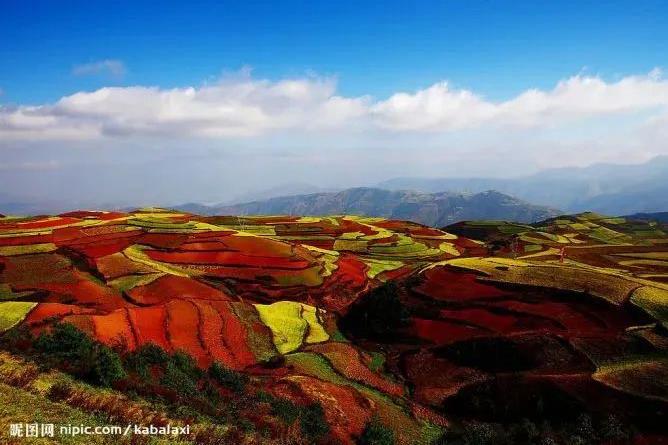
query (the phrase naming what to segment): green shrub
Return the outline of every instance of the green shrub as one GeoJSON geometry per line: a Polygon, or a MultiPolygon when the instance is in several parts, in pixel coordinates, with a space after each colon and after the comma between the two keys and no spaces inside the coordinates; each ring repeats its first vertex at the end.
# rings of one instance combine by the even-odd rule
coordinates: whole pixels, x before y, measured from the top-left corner
{"type": "Polygon", "coordinates": [[[169,356],[167,352],[158,345],[151,343],[147,343],[142,345],[132,353],[128,355],[128,361],[134,361],[141,364],[164,364],[169,360],[169,356]]]}
{"type": "Polygon", "coordinates": [[[198,379],[203,377],[203,372],[197,365],[193,357],[186,353],[182,351],[176,351],[170,358],[170,363],[177,367],[179,370],[193,379],[198,379]]]}
{"type": "Polygon", "coordinates": [[[71,324],[67,323],[58,323],[53,326],[51,332],[42,332],[36,340],[34,345],[36,350],[48,354],[52,354],[58,357],[66,359],[81,359],[90,357],[92,352],[94,343],[86,334],[71,324]]]}
{"type": "Polygon", "coordinates": [[[358,442],[361,445],[394,445],[395,442],[394,433],[391,429],[387,427],[374,417],[366,426],[358,442]]]}
{"type": "Polygon", "coordinates": [[[126,371],[123,367],[121,359],[117,353],[107,346],[103,345],[98,345],[96,348],[92,365],[92,376],[94,380],[101,385],[106,386],[112,386],[114,383],[127,377],[126,371]]]}
{"type": "Polygon", "coordinates": [[[170,357],[166,351],[159,346],[151,343],[148,343],[141,346],[131,353],[127,354],[125,358],[125,364],[128,370],[136,372],[141,377],[145,380],[150,380],[149,367],[153,365],[163,365],[169,361],[170,357]]]}
{"type": "Polygon", "coordinates": [[[47,356],[46,358],[54,360],[59,364],[67,368],[70,372],[99,385],[110,386],[114,383],[127,377],[121,358],[117,353],[107,346],[93,340],[85,333],[69,323],[56,323],[50,332],[42,332],[34,344],[35,350],[47,356]]]}
{"type": "Polygon", "coordinates": [[[325,418],[323,409],[321,403],[314,403],[301,408],[300,421],[300,429],[305,436],[312,440],[317,440],[329,432],[330,428],[325,418]]]}
{"type": "Polygon", "coordinates": [[[174,361],[169,361],[165,367],[161,382],[164,386],[183,396],[191,397],[197,395],[197,387],[196,382],[188,373],[183,371],[174,361]]]}
{"type": "Polygon", "coordinates": [[[295,404],[291,401],[287,399],[278,397],[274,397],[270,402],[272,413],[278,417],[284,422],[289,425],[293,424],[299,417],[301,411],[300,407],[295,404]]]}
{"type": "Polygon", "coordinates": [[[18,325],[7,331],[0,337],[0,341],[3,347],[4,348],[10,351],[17,352],[25,351],[29,349],[33,346],[35,339],[29,328],[25,325],[18,325]]]}
{"type": "Polygon", "coordinates": [[[47,396],[50,400],[55,401],[61,401],[67,399],[72,394],[73,388],[71,384],[67,382],[63,381],[58,381],[52,385],[48,391],[47,396]]]}
{"type": "Polygon", "coordinates": [[[218,383],[236,392],[242,392],[249,379],[246,375],[227,368],[216,362],[211,365],[208,372],[210,377],[211,377],[218,383]]]}

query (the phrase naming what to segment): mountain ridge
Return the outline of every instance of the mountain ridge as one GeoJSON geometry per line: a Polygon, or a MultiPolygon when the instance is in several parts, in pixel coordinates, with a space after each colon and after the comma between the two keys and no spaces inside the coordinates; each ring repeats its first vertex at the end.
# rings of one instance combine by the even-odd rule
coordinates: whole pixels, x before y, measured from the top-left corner
{"type": "Polygon", "coordinates": [[[534,222],[560,214],[559,210],[531,204],[505,194],[492,190],[476,193],[459,193],[453,192],[425,193],[407,190],[395,191],[369,187],[356,187],[337,192],[328,192],[278,197],[226,206],[205,206],[190,204],[174,207],[178,210],[187,211],[196,210],[202,213],[213,214],[246,215],[277,214],[311,216],[331,214],[352,214],[414,221],[426,225],[441,226],[468,219],[505,219],[523,222],[534,222]]]}
{"type": "Polygon", "coordinates": [[[615,164],[601,163],[583,167],[568,167],[549,169],[530,175],[513,178],[487,178],[483,177],[443,178],[397,177],[378,183],[378,187],[393,190],[409,189],[431,193],[448,190],[474,193],[491,189],[534,203],[561,209],[570,213],[575,213],[589,210],[603,213],[620,215],[644,212],[658,212],[668,210],[668,189],[656,185],[668,182],[668,156],[657,156],[644,163],[638,164],[615,164]]]}

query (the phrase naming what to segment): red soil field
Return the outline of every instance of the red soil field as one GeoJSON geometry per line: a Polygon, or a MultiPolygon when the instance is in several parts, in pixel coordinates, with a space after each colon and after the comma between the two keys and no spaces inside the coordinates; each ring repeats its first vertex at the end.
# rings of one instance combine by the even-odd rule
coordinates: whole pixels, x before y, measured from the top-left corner
{"type": "Polygon", "coordinates": [[[257,361],[249,346],[249,338],[246,326],[241,322],[233,310],[229,303],[220,301],[212,301],[207,303],[218,311],[220,317],[222,322],[221,331],[221,336],[224,340],[226,346],[229,350],[234,358],[234,362],[239,369],[256,363],[257,361]]]}
{"type": "Polygon", "coordinates": [[[156,271],[149,266],[131,260],[121,253],[117,253],[110,255],[100,257],[95,260],[95,268],[108,280],[112,280],[112,279],[127,275],[152,273],[156,271]]]}
{"type": "Polygon", "coordinates": [[[301,260],[294,260],[289,257],[265,257],[245,254],[234,252],[214,252],[202,251],[188,252],[180,251],[168,252],[153,250],[145,250],[146,254],[152,259],[163,262],[178,264],[205,264],[242,267],[246,266],[255,267],[263,267],[279,269],[303,269],[309,266],[309,262],[301,260]]]}
{"type": "Polygon", "coordinates": [[[447,344],[466,339],[472,338],[478,336],[489,335],[489,332],[479,328],[462,324],[446,321],[417,318],[411,318],[411,325],[408,329],[411,334],[421,339],[441,345],[447,344]]]}
{"type": "Polygon", "coordinates": [[[128,311],[125,309],[118,309],[106,315],[89,316],[94,326],[94,333],[99,340],[109,345],[113,345],[119,343],[126,345],[129,350],[134,350],[137,345],[134,333],[128,317],[128,311]]]}
{"type": "Polygon", "coordinates": [[[638,320],[623,312],[610,307],[589,305],[585,302],[577,303],[543,301],[537,302],[525,302],[517,300],[505,300],[489,303],[495,306],[503,307],[525,313],[551,318],[563,325],[570,335],[593,334],[600,334],[604,332],[611,334],[621,333],[627,328],[638,324],[638,320]]]}
{"type": "Polygon", "coordinates": [[[223,335],[224,323],[218,311],[206,302],[198,300],[192,300],[192,303],[196,305],[199,311],[201,322],[199,328],[200,336],[205,347],[208,351],[213,361],[217,361],[230,368],[235,369],[241,369],[240,365],[226,344],[226,339],[223,335]]]}
{"type": "Polygon", "coordinates": [[[202,251],[212,251],[219,252],[231,250],[228,246],[223,243],[219,241],[213,240],[207,240],[203,241],[193,241],[185,242],[180,246],[182,250],[187,251],[193,251],[197,252],[202,251]]]}
{"type": "Polygon", "coordinates": [[[53,319],[61,319],[67,315],[95,313],[94,309],[82,307],[77,305],[69,304],[53,303],[43,302],[45,303],[40,303],[30,311],[24,322],[31,326],[39,325],[45,322],[49,323],[53,321],[53,319]]]}
{"type": "Polygon", "coordinates": [[[171,233],[167,234],[163,233],[145,233],[137,239],[136,243],[162,249],[172,249],[177,248],[189,239],[190,235],[188,234],[181,234],[171,233]]]}
{"type": "Polygon", "coordinates": [[[386,221],[381,221],[374,223],[374,225],[383,228],[394,231],[402,232],[403,231],[408,231],[411,227],[419,230],[419,229],[423,227],[405,221],[391,220],[384,220],[386,221]]]}
{"type": "Polygon", "coordinates": [[[128,308],[128,317],[137,339],[137,345],[141,345],[151,343],[159,346],[167,351],[171,351],[171,346],[167,338],[166,323],[166,317],[167,313],[164,304],[143,308],[128,308]]]}
{"type": "Polygon", "coordinates": [[[126,304],[121,295],[116,291],[109,287],[103,286],[93,281],[86,279],[81,279],[72,283],[46,283],[39,285],[39,289],[47,290],[73,300],[79,305],[93,307],[102,311],[109,311],[124,307],[126,304]]]}
{"type": "Polygon", "coordinates": [[[475,300],[493,298],[499,298],[510,294],[510,293],[493,286],[481,283],[477,279],[476,275],[472,273],[464,273],[452,270],[445,267],[435,267],[427,270],[423,274],[423,281],[414,290],[417,292],[438,300],[475,300]]]}
{"type": "Polygon", "coordinates": [[[144,286],[138,286],[131,289],[127,292],[128,296],[136,303],[140,305],[151,305],[165,303],[175,298],[187,299],[222,300],[226,301],[230,298],[221,291],[191,278],[169,275],[165,275],[144,286]]]}
{"type": "Polygon", "coordinates": [[[210,364],[211,358],[201,342],[199,330],[200,322],[199,312],[196,306],[191,302],[184,300],[175,299],[167,303],[167,320],[166,327],[168,331],[168,338],[173,350],[178,351],[178,350],[187,351],[197,362],[200,366],[205,367],[210,364]]]}
{"type": "Polygon", "coordinates": [[[104,241],[99,243],[91,244],[76,244],[70,245],[67,247],[87,257],[88,260],[92,260],[109,255],[120,252],[134,244],[133,240],[127,237],[122,239],[104,241]]]}
{"type": "Polygon", "coordinates": [[[326,343],[317,345],[310,345],[307,349],[321,354],[327,358],[335,369],[347,378],[375,388],[384,393],[394,396],[402,396],[404,393],[404,388],[399,384],[370,370],[362,361],[359,351],[351,345],[346,343],[326,343]]]}
{"type": "Polygon", "coordinates": [[[437,229],[432,228],[428,227],[410,227],[408,231],[409,234],[414,235],[418,237],[423,236],[441,236],[445,233],[437,229]]]}
{"type": "Polygon", "coordinates": [[[220,237],[219,241],[226,245],[229,250],[241,251],[245,255],[251,256],[282,257],[292,257],[293,246],[287,243],[270,239],[251,236],[235,236],[220,237]]]}
{"type": "Polygon", "coordinates": [[[86,314],[78,315],[72,315],[66,316],[63,320],[64,323],[69,323],[91,336],[95,337],[96,335],[95,326],[92,319],[90,315],[84,315],[86,314]]]}
{"type": "MultiPolygon", "coordinates": [[[[307,250],[305,244],[333,249],[335,236],[350,232],[377,234],[380,227],[395,231],[382,240],[372,240],[369,244],[388,244],[404,233],[433,248],[444,240],[428,238],[445,232],[407,222],[383,221],[369,225],[337,217],[338,225],[326,220],[297,223],[294,217],[245,218],[250,227],[265,224],[281,236],[297,237],[284,242],[268,236],[239,236],[234,232],[179,229],[179,233],[156,232],[121,221],[87,227],[53,227],[85,217],[107,221],[124,215],[76,211],[51,222],[40,217],[23,226],[17,223],[0,225],[0,232],[32,226],[54,234],[0,238],[0,246],[55,242],[58,252],[0,257],[0,281],[3,298],[14,298],[13,293],[28,291],[17,299],[40,301],[23,322],[36,334],[58,319],[71,323],[109,345],[121,341],[130,349],[151,342],[170,352],[181,350],[193,356],[200,367],[207,367],[214,361],[254,376],[249,384],[286,396],[299,405],[320,400],[336,440],[353,444],[375,412],[401,437],[415,419],[403,420],[389,405],[393,399],[404,412],[442,426],[459,415],[447,403],[480,391],[482,402],[496,379],[507,379],[503,390],[523,395],[524,385],[539,392],[547,383],[599,410],[620,411],[624,405],[612,405],[630,394],[593,380],[594,362],[616,362],[647,353],[651,359],[665,353],[664,333],[654,319],[624,305],[614,307],[583,292],[577,294],[510,284],[489,284],[474,273],[444,266],[422,269],[430,263],[447,258],[447,254],[418,258],[397,256],[405,265],[369,280],[363,254],[340,252],[332,276],[322,277],[321,254],[307,250]],[[334,384],[313,376],[326,371],[313,364],[286,366],[275,347],[270,329],[260,319],[254,304],[281,300],[302,301],[328,311],[323,323],[333,339],[326,343],[302,345],[303,349],[328,361],[341,381],[334,384]],[[388,323],[391,332],[370,332],[342,322],[350,306],[385,281],[394,281],[396,294],[379,296],[398,299],[411,315],[408,325],[388,323]],[[154,260],[180,266],[157,271],[120,253],[130,245],[149,246],[143,252],[154,260]],[[114,278],[160,272],[159,279],[119,293],[108,282],[114,278]],[[370,371],[370,351],[383,352],[383,372],[370,371]],[[389,396],[385,401],[368,399],[357,383],[389,396]],[[311,241],[302,237],[329,235],[329,239],[311,241]],[[169,270],[190,273],[191,277],[171,275],[169,270]]],[[[594,264],[614,264],[614,252],[658,252],[666,249],[644,246],[592,247],[570,257],[594,264]]],[[[463,237],[451,240],[462,256],[490,255],[488,248],[463,237]]],[[[237,225],[234,217],[205,218],[189,215],[182,217],[167,217],[164,222],[206,221],[237,225]]],[[[640,386],[660,373],[635,375],[640,386]]],[[[635,394],[636,405],[642,406],[644,394],[635,394]]],[[[505,236],[496,230],[494,241],[505,236]]],[[[626,373],[609,378],[626,379],[626,373]]],[[[543,262],[546,256],[527,261],[543,262]]]]}
{"type": "Polygon", "coordinates": [[[58,216],[64,217],[68,217],[80,219],[89,218],[93,218],[105,221],[116,219],[126,216],[126,214],[118,212],[109,212],[87,211],[74,211],[61,214],[58,216]]]}
{"type": "Polygon", "coordinates": [[[377,278],[381,276],[383,280],[397,280],[408,275],[413,272],[414,268],[408,264],[397,269],[382,272],[377,278]]]}
{"type": "Polygon", "coordinates": [[[57,254],[36,254],[34,255],[26,255],[7,257],[4,260],[5,267],[0,276],[4,282],[11,283],[13,288],[19,290],[29,290],[37,288],[44,284],[49,283],[72,284],[80,279],[71,268],[71,262],[66,258],[57,254]]]}
{"type": "Polygon", "coordinates": [[[46,229],[61,226],[72,224],[81,221],[77,218],[65,217],[60,218],[58,217],[50,221],[46,219],[26,222],[20,222],[12,224],[3,224],[2,226],[3,230],[8,230],[17,229],[21,230],[34,229],[46,229]]]}
{"type": "Polygon", "coordinates": [[[272,280],[273,271],[260,268],[242,267],[232,267],[198,266],[193,266],[193,269],[204,271],[206,276],[218,278],[228,278],[241,281],[253,281],[261,277],[266,277],[264,281],[268,285],[276,284],[274,280],[272,280]]]}
{"type": "Polygon", "coordinates": [[[336,275],[336,279],[350,282],[351,286],[358,287],[363,286],[367,281],[366,270],[367,272],[368,267],[365,263],[353,256],[348,254],[342,254],[337,262],[338,268],[332,276],[336,275]]]}
{"type": "Polygon", "coordinates": [[[71,227],[54,230],[54,239],[56,244],[65,246],[78,245],[94,245],[105,241],[129,239],[137,239],[141,234],[141,230],[113,231],[103,231],[100,233],[92,233],[82,229],[71,227]]]}
{"type": "Polygon", "coordinates": [[[342,312],[357,299],[362,291],[367,288],[369,281],[366,275],[367,265],[352,255],[347,253],[342,253],[337,261],[338,268],[333,272],[331,276],[327,277],[324,284],[312,292],[316,300],[327,310],[338,312],[342,312]]]}
{"type": "MultiPolygon", "coordinates": [[[[24,235],[12,237],[0,237],[0,246],[14,246],[35,244],[42,243],[50,243],[54,241],[53,234],[44,234],[42,235],[24,235]]],[[[0,229],[4,229],[4,225],[0,225],[0,229]]]]}
{"type": "MultiPolygon", "coordinates": [[[[466,322],[474,325],[483,327],[497,333],[507,333],[521,331],[527,329],[522,326],[522,319],[509,314],[503,314],[493,313],[486,309],[459,309],[455,310],[440,310],[440,316],[448,320],[457,320],[466,322]]],[[[549,323],[545,323],[544,328],[550,327],[554,328],[554,324],[549,323]]]]}

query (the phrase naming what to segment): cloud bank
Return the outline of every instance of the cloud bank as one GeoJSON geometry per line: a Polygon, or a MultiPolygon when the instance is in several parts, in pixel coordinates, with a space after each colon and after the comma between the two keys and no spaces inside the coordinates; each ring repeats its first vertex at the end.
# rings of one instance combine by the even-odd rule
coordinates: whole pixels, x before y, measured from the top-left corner
{"type": "MultiPolygon", "coordinates": [[[[445,81],[414,92],[399,92],[381,100],[368,96],[348,97],[337,94],[336,81],[326,78],[303,78],[274,81],[255,79],[248,76],[226,79],[211,85],[169,89],[139,86],[102,88],[91,92],[81,92],[62,98],[55,103],[36,106],[0,106],[0,135],[3,139],[28,140],[95,139],[137,136],[227,139],[232,138],[251,138],[281,132],[358,135],[363,134],[446,134],[462,130],[519,129],[552,128],[598,118],[648,112],[647,121],[664,119],[668,108],[668,82],[657,69],[648,74],[631,76],[610,82],[595,76],[577,75],[561,81],[552,90],[529,89],[506,101],[492,102],[470,90],[453,88],[445,81]]],[[[109,60],[79,67],[79,73],[120,70],[109,60]]]]}

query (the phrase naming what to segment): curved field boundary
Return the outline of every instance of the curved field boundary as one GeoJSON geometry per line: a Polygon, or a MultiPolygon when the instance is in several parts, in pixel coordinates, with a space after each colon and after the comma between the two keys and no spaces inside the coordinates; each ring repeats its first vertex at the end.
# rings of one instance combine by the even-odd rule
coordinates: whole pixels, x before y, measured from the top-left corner
{"type": "Polygon", "coordinates": [[[668,291],[657,287],[649,286],[643,286],[633,291],[633,292],[630,298],[631,303],[639,307],[661,323],[664,327],[668,328],[668,291]]]}
{"type": "Polygon", "coordinates": [[[438,265],[447,265],[467,270],[473,270],[485,275],[481,280],[486,281],[525,285],[580,292],[586,292],[606,300],[614,305],[622,305],[636,288],[640,287],[640,283],[620,274],[607,273],[591,268],[584,268],[563,264],[556,264],[532,263],[504,258],[488,258],[472,257],[449,260],[431,265],[426,268],[434,267],[438,265]]]}
{"type": "Polygon", "coordinates": [[[272,331],[274,343],[280,353],[285,354],[299,349],[303,343],[316,343],[329,340],[329,336],[319,321],[315,307],[291,301],[281,301],[268,305],[256,304],[255,307],[258,312],[263,323],[267,325],[272,331]]]}
{"type": "Polygon", "coordinates": [[[22,321],[37,304],[32,302],[0,302],[0,333],[7,331],[22,321]]]}

